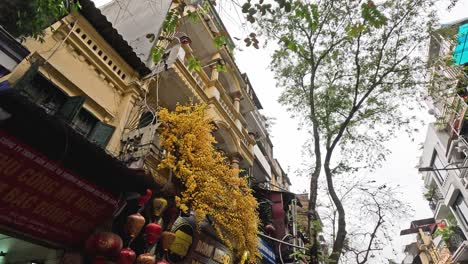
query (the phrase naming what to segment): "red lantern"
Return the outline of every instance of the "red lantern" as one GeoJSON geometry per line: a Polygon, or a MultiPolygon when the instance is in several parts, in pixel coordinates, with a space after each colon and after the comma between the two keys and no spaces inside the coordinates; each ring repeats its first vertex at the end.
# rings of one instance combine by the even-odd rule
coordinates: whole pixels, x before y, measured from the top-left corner
{"type": "Polygon", "coordinates": [[[156,243],[162,231],[162,229],[161,225],[155,223],[151,223],[146,226],[145,230],[146,240],[149,245],[156,243]]]}
{"type": "Polygon", "coordinates": [[[140,207],[144,206],[145,203],[151,198],[152,192],[149,188],[148,190],[147,188],[146,193],[144,196],[140,196],[138,199],[138,204],[140,207]]]}
{"type": "Polygon", "coordinates": [[[85,249],[88,255],[98,257],[96,256],[107,257],[113,257],[117,256],[122,248],[123,244],[122,239],[117,235],[113,233],[109,232],[97,232],[90,236],[87,240],[85,244],[85,249]]]}
{"type": "Polygon", "coordinates": [[[131,264],[135,261],[136,257],[136,255],[134,251],[132,249],[128,248],[125,248],[120,251],[119,256],[117,262],[117,264],[131,264]]]}
{"type": "Polygon", "coordinates": [[[156,263],[156,259],[155,256],[149,253],[147,253],[139,255],[137,259],[136,260],[136,264],[154,264],[156,263]]]}
{"type": "Polygon", "coordinates": [[[143,227],[145,223],[145,219],[141,214],[137,213],[131,215],[127,217],[127,222],[125,226],[125,232],[129,237],[134,238],[139,234],[143,227]]]}

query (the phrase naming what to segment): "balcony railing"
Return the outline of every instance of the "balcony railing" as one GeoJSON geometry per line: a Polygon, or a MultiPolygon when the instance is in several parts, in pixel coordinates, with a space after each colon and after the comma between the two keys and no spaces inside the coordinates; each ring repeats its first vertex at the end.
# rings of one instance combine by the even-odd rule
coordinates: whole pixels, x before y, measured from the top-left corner
{"type": "MultiPolygon", "coordinates": [[[[247,130],[245,128],[246,121],[236,110],[234,106],[233,102],[229,97],[225,89],[219,81],[214,81],[208,76],[204,70],[198,71],[193,69],[189,69],[189,58],[193,56],[193,52],[189,45],[184,45],[180,48],[184,49],[185,53],[183,57],[179,56],[177,58],[183,65],[186,71],[192,78],[197,85],[199,93],[204,93],[210,86],[214,85],[218,89],[220,96],[217,101],[225,114],[227,115],[229,120],[225,120],[230,122],[232,126],[239,130],[238,136],[243,145],[245,150],[249,151],[249,139],[250,137],[247,130]],[[239,128],[237,125],[237,120],[239,120],[241,125],[239,128]]],[[[176,49],[170,52],[173,52],[177,54],[179,53],[176,49]]],[[[193,91],[196,93],[198,91],[193,91]]]]}
{"type": "Polygon", "coordinates": [[[462,229],[461,231],[460,227],[456,226],[455,228],[454,226],[454,233],[452,234],[447,242],[449,250],[453,253],[458,250],[458,249],[463,243],[466,239],[465,235],[464,235],[462,229]]]}
{"type": "Polygon", "coordinates": [[[432,211],[435,212],[437,208],[437,205],[443,200],[443,196],[438,187],[433,187],[435,188],[433,192],[433,194],[429,201],[429,206],[432,211]]]}

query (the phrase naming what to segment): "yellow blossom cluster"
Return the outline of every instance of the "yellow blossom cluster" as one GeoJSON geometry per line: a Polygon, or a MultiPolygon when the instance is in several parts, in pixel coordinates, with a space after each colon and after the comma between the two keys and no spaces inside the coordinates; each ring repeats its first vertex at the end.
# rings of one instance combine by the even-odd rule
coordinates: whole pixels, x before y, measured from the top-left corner
{"type": "Polygon", "coordinates": [[[258,224],[257,203],[245,179],[238,177],[239,170],[231,168],[225,157],[214,148],[215,139],[212,133],[214,126],[206,115],[206,106],[192,104],[184,106],[178,105],[173,112],[162,108],[159,113],[159,117],[163,124],[160,134],[161,144],[166,151],[166,155],[159,165],[159,169],[170,169],[183,185],[182,191],[176,198],[177,206],[185,212],[194,211],[196,220],[199,224],[206,217],[212,220],[214,226],[219,236],[230,248],[235,250],[238,258],[246,251],[250,252],[250,262],[255,263],[255,256],[258,256],[258,224]]]}

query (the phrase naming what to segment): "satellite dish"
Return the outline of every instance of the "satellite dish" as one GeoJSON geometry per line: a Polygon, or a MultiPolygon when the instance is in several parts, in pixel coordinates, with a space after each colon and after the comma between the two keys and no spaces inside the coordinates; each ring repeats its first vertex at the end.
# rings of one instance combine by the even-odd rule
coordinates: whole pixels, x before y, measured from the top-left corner
{"type": "Polygon", "coordinates": [[[432,108],[431,108],[428,110],[428,114],[435,116],[435,110],[432,108]]]}

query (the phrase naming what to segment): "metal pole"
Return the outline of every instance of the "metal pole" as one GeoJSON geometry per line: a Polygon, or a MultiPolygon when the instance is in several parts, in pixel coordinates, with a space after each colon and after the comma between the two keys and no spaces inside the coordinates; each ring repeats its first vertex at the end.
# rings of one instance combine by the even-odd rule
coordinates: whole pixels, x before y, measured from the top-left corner
{"type": "Polygon", "coordinates": [[[275,238],[259,233],[258,235],[263,237],[274,241],[280,243],[293,247],[305,250],[307,250],[307,248],[291,244],[275,238]]]}

